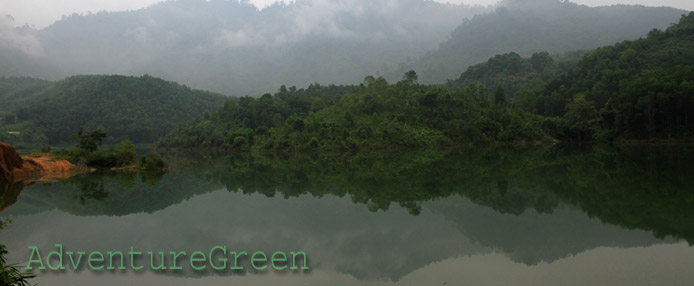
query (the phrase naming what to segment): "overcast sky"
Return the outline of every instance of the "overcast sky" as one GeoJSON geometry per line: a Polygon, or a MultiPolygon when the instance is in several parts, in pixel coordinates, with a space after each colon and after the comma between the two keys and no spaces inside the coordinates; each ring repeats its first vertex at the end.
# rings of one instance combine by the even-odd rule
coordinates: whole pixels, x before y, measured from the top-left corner
{"type": "MultiPolygon", "coordinates": [[[[104,10],[111,11],[133,10],[145,7],[158,2],[162,2],[162,0],[0,0],[0,14],[8,14],[14,17],[14,26],[21,26],[28,24],[36,28],[42,28],[49,25],[55,21],[60,19],[63,15],[69,15],[75,13],[81,13],[96,12],[104,10]]],[[[591,6],[618,4],[640,4],[648,6],[669,6],[689,10],[694,10],[694,0],[571,0],[574,2],[591,6]]],[[[496,3],[498,0],[434,0],[441,2],[459,3],[488,5],[496,3]]],[[[252,3],[259,7],[263,7],[275,1],[276,0],[248,0],[252,3]]]]}

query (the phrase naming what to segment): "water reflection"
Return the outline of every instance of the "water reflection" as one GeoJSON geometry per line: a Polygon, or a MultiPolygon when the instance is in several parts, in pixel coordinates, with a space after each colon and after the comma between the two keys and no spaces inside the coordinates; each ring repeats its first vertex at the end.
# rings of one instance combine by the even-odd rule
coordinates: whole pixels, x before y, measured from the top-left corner
{"type": "MultiPolygon", "coordinates": [[[[495,276],[480,277],[472,270],[491,267],[524,279],[519,284],[566,284],[577,272],[601,277],[618,268],[626,275],[631,267],[634,276],[652,274],[661,282],[675,282],[693,278],[680,268],[694,266],[692,248],[677,241],[693,242],[694,216],[690,153],[681,147],[616,149],[597,147],[586,150],[546,149],[497,149],[394,153],[330,154],[291,157],[234,155],[212,160],[204,155],[171,162],[176,169],[155,181],[119,174],[93,174],[50,185],[35,185],[24,188],[16,202],[0,214],[13,217],[14,223],[0,237],[10,248],[11,261],[27,261],[27,244],[50,250],[55,242],[83,250],[124,250],[132,246],[146,250],[205,250],[222,243],[236,249],[272,251],[301,249],[309,253],[312,273],[279,277],[300,284],[353,283],[434,283],[453,285],[464,282],[509,281],[495,276]],[[663,257],[666,267],[645,262],[654,251],[663,257]],[[601,269],[594,266],[617,260],[626,265],[601,269]],[[544,277],[543,271],[557,271],[553,276],[544,277]]],[[[185,284],[187,277],[204,277],[208,282],[221,273],[188,271],[98,276],[116,284],[134,275],[143,283],[185,284]]],[[[94,279],[93,273],[85,271],[76,274],[39,273],[45,284],[75,283],[75,279],[94,279]]],[[[268,284],[276,275],[222,273],[247,284],[268,284]]]]}

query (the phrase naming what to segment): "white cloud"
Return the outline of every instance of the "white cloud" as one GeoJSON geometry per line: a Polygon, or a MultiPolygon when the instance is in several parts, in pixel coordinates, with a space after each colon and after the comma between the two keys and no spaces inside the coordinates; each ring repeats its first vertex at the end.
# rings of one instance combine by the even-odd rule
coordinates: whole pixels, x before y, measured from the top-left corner
{"type": "Polygon", "coordinates": [[[14,20],[10,15],[0,16],[0,45],[14,48],[20,50],[25,53],[31,55],[35,55],[35,56],[43,54],[43,50],[39,41],[33,35],[25,33],[14,28],[14,20]]]}

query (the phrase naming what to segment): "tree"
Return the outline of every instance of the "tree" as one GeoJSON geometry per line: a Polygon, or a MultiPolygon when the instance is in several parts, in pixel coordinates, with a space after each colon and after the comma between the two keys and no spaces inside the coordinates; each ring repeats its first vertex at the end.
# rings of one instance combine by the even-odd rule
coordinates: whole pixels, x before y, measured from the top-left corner
{"type": "Polygon", "coordinates": [[[15,115],[13,114],[8,114],[3,117],[3,122],[6,124],[14,124],[16,122],[15,115]]]}
{"type": "Polygon", "coordinates": [[[118,166],[127,166],[131,165],[135,163],[137,159],[137,155],[136,153],[134,144],[129,140],[124,140],[119,143],[115,150],[117,161],[118,166]]]}
{"type": "MultiPolygon", "coordinates": [[[[31,285],[27,280],[36,277],[36,275],[31,273],[26,272],[22,272],[20,267],[15,264],[8,264],[5,255],[8,253],[6,245],[0,244],[0,283],[3,285],[31,285]]],[[[5,228],[11,221],[8,219],[0,220],[0,230],[5,228]]]]}
{"type": "Polygon", "coordinates": [[[167,165],[166,163],[161,157],[158,153],[150,153],[150,154],[143,156],[140,161],[139,168],[144,171],[162,171],[166,169],[167,165]]]}
{"type": "Polygon", "coordinates": [[[405,73],[403,77],[403,81],[409,84],[416,84],[418,79],[418,77],[417,73],[413,70],[409,70],[409,71],[405,73]]]}
{"type": "Polygon", "coordinates": [[[591,140],[598,126],[599,114],[595,107],[593,102],[585,100],[585,94],[576,94],[571,103],[567,104],[565,117],[568,121],[569,125],[569,130],[577,141],[591,140]]]}
{"type": "Polygon", "coordinates": [[[530,90],[525,89],[519,91],[515,93],[512,99],[513,105],[523,111],[528,112],[535,112],[536,107],[537,103],[537,96],[530,90]]]}
{"type": "Polygon", "coordinates": [[[368,87],[376,81],[376,79],[372,76],[366,76],[363,81],[364,85],[367,87],[368,87]]]}
{"type": "Polygon", "coordinates": [[[505,93],[501,85],[498,85],[496,90],[495,93],[495,103],[498,104],[502,104],[505,102],[506,96],[505,98],[505,93]]]}
{"type": "Polygon", "coordinates": [[[102,141],[108,136],[106,132],[101,128],[99,128],[90,132],[85,132],[81,126],[78,133],[80,140],[78,147],[83,150],[90,152],[96,151],[102,145],[102,141]]]}
{"type": "Polygon", "coordinates": [[[540,52],[538,53],[534,53],[529,60],[530,64],[532,65],[534,69],[541,72],[542,71],[547,67],[551,66],[553,64],[553,60],[551,56],[550,56],[548,52],[540,52]]]}

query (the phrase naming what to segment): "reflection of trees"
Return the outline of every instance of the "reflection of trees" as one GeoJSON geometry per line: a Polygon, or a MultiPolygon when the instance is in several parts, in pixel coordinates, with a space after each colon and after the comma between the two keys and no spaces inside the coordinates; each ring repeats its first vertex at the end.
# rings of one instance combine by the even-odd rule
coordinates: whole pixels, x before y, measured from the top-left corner
{"type": "Polygon", "coordinates": [[[5,181],[0,177],[0,212],[16,202],[17,199],[24,186],[22,182],[9,182],[5,181]]]}
{"type": "Polygon", "coordinates": [[[73,198],[78,200],[82,206],[85,206],[88,201],[102,201],[109,198],[109,193],[105,190],[105,186],[108,181],[116,182],[117,184],[126,189],[132,189],[136,183],[137,173],[133,172],[100,172],[98,173],[84,174],[66,179],[62,182],[76,186],[81,191],[77,194],[73,195],[73,198]]]}
{"type": "Polygon", "coordinates": [[[164,171],[158,171],[154,172],[141,172],[140,175],[141,181],[144,183],[151,184],[149,185],[155,186],[161,182],[166,174],[166,172],[164,171]]]}
{"type": "Polygon", "coordinates": [[[62,180],[58,183],[42,185],[38,184],[28,187],[31,191],[23,191],[22,196],[26,198],[4,212],[8,214],[20,214],[33,213],[56,208],[78,215],[123,215],[140,212],[146,212],[150,213],[180,202],[196,194],[211,191],[220,188],[217,184],[203,180],[191,174],[176,174],[168,176],[166,172],[132,172],[128,171],[118,172],[100,172],[86,173],[62,180]]]}
{"type": "Polygon", "coordinates": [[[658,237],[672,235],[694,243],[694,179],[689,175],[693,168],[691,161],[694,154],[688,147],[589,147],[582,150],[562,147],[525,148],[509,147],[380,152],[345,154],[341,153],[271,154],[197,154],[191,159],[178,156],[170,163],[180,171],[170,175],[153,173],[117,172],[83,174],[51,186],[32,186],[35,190],[21,195],[36,196],[36,200],[50,205],[26,207],[31,210],[57,208],[79,215],[122,215],[139,212],[153,212],[178,203],[195,195],[215,190],[222,184],[230,191],[269,196],[294,197],[307,194],[318,197],[326,195],[347,196],[355,203],[364,204],[370,211],[385,211],[393,204],[398,204],[414,215],[420,214],[423,202],[454,196],[463,196],[475,203],[489,207],[498,212],[519,215],[532,208],[540,213],[551,213],[561,204],[573,205],[607,223],[652,231],[658,237]]]}
{"type": "Polygon", "coordinates": [[[101,201],[108,198],[109,194],[104,191],[104,187],[103,183],[99,184],[82,184],[79,188],[82,190],[82,194],[75,196],[79,200],[82,205],[86,205],[86,200],[92,200],[101,201]]]}
{"type": "MultiPolygon", "coordinates": [[[[581,149],[565,147],[537,148],[498,147],[435,151],[431,150],[345,154],[291,154],[293,156],[233,154],[217,160],[211,167],[195,168],[197,172],[225,185],[229,191],[289,197],[307,194],[319,197],[328,194],[340,196],[349,195],[354,202],[364,204],[372,211],[387,210],[391,203],[397,203],[414,215],[420,212],[422,202],[458,195],[466,197],[476,203],[490,207],[501,213],[520,214],[531,208],[540,213],[550,213],[560,204],[576,205],[590,215],[598,217],[608,223],[653,231],[659,237],[673,235],[694,242],[694,178],[690,178],[692,152],[689,148],[660,146],[656,147],[585,147],[581,149]]],[[[188,166],[210,166],[209,156],[201,163],[186,161],[188,166]]]]}

